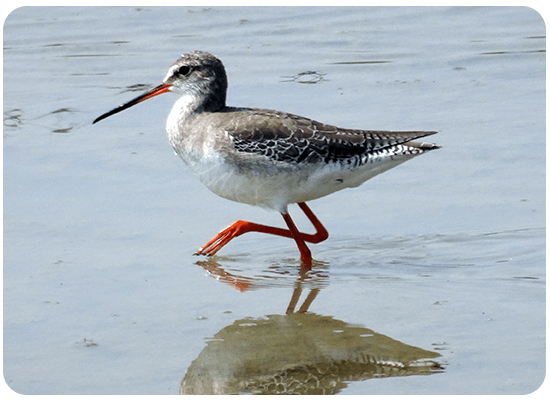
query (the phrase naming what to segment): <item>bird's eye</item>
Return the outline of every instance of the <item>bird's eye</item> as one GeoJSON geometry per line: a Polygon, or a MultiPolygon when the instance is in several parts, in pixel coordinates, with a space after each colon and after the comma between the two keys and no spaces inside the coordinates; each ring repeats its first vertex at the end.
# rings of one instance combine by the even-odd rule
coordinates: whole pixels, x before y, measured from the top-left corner
{"type": "Polygon", "coordinates": [[[178,70],[177,68],[176,74],[179,75],[185,76],[189,74],[191,72],[192,68],[188,66],[181,66],[178,70]]]}

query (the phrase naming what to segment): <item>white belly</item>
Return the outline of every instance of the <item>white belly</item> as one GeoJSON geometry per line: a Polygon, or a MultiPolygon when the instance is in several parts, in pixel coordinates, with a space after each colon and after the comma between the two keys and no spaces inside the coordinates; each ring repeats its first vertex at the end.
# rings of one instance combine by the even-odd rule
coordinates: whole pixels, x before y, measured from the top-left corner
{"type": "Polygon", "coordinates": [[[309,165],[302,166],[290,163],[269,161],[263,162],[254,156],[247,162],[236,162],[229,157],[224,157],[219,154],[204,156],[194,160],[192,156],[180,154],[191,169],[210,190],[221,197],[238,202],[274,209],[286,214],[288,204],[310,201],[349,187],[359,186],[367,180],[413,157],[413,156],[374,157],[365,164],[356,168],[349,168],[336,163],[309,165]]]}

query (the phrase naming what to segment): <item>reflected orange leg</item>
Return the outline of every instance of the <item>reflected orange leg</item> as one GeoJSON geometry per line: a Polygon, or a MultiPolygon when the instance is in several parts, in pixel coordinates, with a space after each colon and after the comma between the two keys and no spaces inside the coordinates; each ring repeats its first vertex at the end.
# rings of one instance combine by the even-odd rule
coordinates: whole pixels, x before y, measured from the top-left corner
{"type": "MultiPolygon", "coordinates": [[[[295,308],[298,302],[302,292],[301,282],[299,282],[292,295],[291,300],[286,310],[286,314],[290,314],[294,313],[295,308]]],[[[298,313],[303,313],[307,312],[309,307],[320,291],[320,288],[313,288],[310,292],[304,301],[301,307],[299,308],[298,313]]]]}
{"type": "Polygon", "coordinates": [[[257,232],[271,234],[295,239],[301,254],[301,258],[302,262],[310,264],[312,260],[310,251],[305,243],[306,241],[312,243],[318,243],[328,238],[328,232],[305,203],[297,203],[316,229],[316,234],[308,234],[299,232],[288,213],[282,215],[289,229],[285,229],[263,225],[241,220],[240,219],[221,231],[210,241],[198,250],[197,255],[205,255],[209,256],[213,255],[234,238],[248,232],[257,232]]]}

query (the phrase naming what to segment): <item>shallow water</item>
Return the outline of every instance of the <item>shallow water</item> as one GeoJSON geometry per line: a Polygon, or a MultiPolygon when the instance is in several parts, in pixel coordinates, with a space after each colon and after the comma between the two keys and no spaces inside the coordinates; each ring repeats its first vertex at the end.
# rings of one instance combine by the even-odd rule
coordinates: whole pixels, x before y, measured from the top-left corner
{"type": "MultiPolygon", "coordinates": [[[[11,389],[25,394],[177,394],[187,372],[203,364],[214,381],[222,382],[227,372],[202,361],[210,354],[212,341],[246,320],[253,326],[282,318],[292,302],[312,313],[314,325],[298,337],[313,343],[323,321],[340,324],[336,332],[358,327],[409,348],[420,348],[442,367],[429,373],[406,374],[394,353],[371,353],[394,368],[386,373],[348,375],[340,379],[339,394],[523,394],[537,390],[545,375],[545,30],[542,18],[530,8],[68,8],[17,8],[4,22],[4,378],[11,389]],[[252,234],[238,238],[211,259],[191,255],[225,225],[239,218],[282,227],[283,221],[278,214],[220,199],[206,190],[176,157],[165,138],[164,123],[175,97],[161,96],[92,126],[92,119],[161,81],[169,65],[182,53],[197,49],[209,51],[224,61],[229,78],[228,104],[279,109],[349,128],[440,131],[430,139],[444,147],[406,163],[355,189],[340,192],[309,204],[332,235],[327,241],[310,247],[317,264],[311,272],[300,271],[299,254],[292,241],[252,234]]],[[[352,339],[324,345],[328,362],[351,352],[352,339]]],[[[299,227],[310,228],[296,206],[289,209],[299,227]]],[[[242,379],[255,380],[257,367],[242,379]]]]}

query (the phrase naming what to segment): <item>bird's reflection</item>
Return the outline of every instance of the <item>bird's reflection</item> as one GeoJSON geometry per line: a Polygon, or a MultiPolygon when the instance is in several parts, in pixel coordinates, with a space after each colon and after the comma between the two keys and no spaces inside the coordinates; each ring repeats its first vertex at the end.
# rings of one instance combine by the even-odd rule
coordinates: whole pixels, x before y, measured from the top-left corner
{"type": "Polygon", "coordinates": [[[213,259],[209,259],[205,261],[199,261],[196,264],[202,267],[209,275],[217,280],[230,286],[242,292],[250,290],[260,289],[274,287],[286,287],[293,286],[301,289],[303,285],[317,289],[320,289],[328,285],[328,264],[316,261],[314,261],[314,268],[301,266],[285,265],[287,264],[271,266],[258,275],[248,276],[236,272],[229,272],[229,270],[213,259]]]}
{"type": "MultiPolygon", "coordinates": [[[[408,345],[363,327],[350,324],[332,317],[306,312],[328,279],[327,271],[321,267],[317,271],[301,270],[294,277],[294,289],[285,315],[272,315],[262,318],[247,318],[237,320],[214,335],[188,369],[180,387],[180,394],[335,394],[347,386],[349,382],[377,378],[414,375],[426,375],[442,371],[441,365],[432,359],[439,357],[438,353],[408,345]],[[309,286],[309,291],[302,303],[298,307],[304,286],[309,286]]],[[[210,260],[197,263],[220,281],[231,285],[241,291],[270,286],[269,279],[253,278],[226,272],[219,263],[210,260]]],[[[287,276],[283,268],[276,271],[287,276]]]]}

